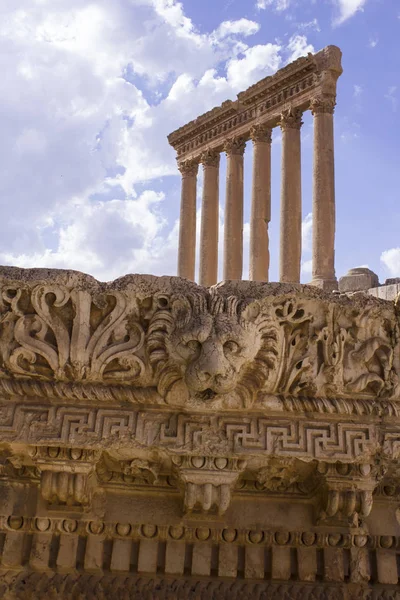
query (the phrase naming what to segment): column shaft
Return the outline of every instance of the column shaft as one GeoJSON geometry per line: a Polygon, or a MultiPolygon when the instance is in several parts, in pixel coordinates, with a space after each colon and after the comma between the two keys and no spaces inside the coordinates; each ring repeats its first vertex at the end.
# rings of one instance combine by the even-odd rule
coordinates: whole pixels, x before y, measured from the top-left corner
{"type": "Polygon", "coordinates": [[[252,199],[250,229],[250,256],[249,279],[256,281],[268,281],[269,265],[270,261],[269,244],[268,225],[271,219],[271,138],[272,130],[262,125],[257,125],[251,128],[250,134],[253,144],[252,199]]]}
{"type": "Polygon", "coordinates": [[[282,114],[280,124],[282,132],[282,168],[281,201],[280,244],[280,282],[296,283],[300,281],[301,251],[301,157],[300,129],[302,124],[301,113],[290,109],[282,114]]]}
{"type": "Polygon", "coordinates": [[[182,175],[181,201],[180,216],[179,243],[178,256],[178,276],[186,278],[194,281],[195,277],[195,259],[196,237],[196,191],[197,181],[198,163],[190,159],[179,164],[178,167],[182,175]]]}
{"type": "Polygon", "coordinates": [[[202,154],[201,159],[204,174],[203,185],[202,211],[201,226],[200,253],[200,266],[199,281],[200,285],[209,286],[216,284],[218,276],[218,241],[219,219],[219,167],[220,157],[219,153],[212,151],[208,151],[202,154]]]}
{"type": "Polygon", "coordinates": [[[313,177],[313,221],[312,284],[330,291],[337,288],[337,282],[335,274],[334,258],[335,252],[335,195],[334,172],[334,140],[333,117],[335,102],[333,98],[322,99],[318,98],[311,101],[311,109],[314,116],[314,154],[313,177]]]}
{"type": "Polygon", "coordinates": [[[242,278],[243,260],[243,157],[245,146],[245,141],[241,138],[227,140],[225,147],[227,158],[226,191],[224,228],[224,271],[223,276],[225,280],[239,280],[242,278]]]}

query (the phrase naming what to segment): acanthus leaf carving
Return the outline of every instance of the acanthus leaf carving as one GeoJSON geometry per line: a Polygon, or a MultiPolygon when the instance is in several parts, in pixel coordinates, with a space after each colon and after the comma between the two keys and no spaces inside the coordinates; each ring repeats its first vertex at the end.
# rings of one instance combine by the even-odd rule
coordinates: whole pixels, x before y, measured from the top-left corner
{"type": "Polygon", "coordinates": [[[29,290],[18,290],[10,297],[10,288],[2,298],[9,304],[8,323],[13,322],[13,344],[10,351],[3,353],[4,365],[17,375],[34,376],[61,381],[112,381],[136,380],[141,376],[145,368],[143,361],[137,354],[142,348],[144,341],[144,330],[138,319],[138,307],[135,299],[129,299],[125,294],[116,291],[106,295],[98,294],[94,296],[83,290],[68,290],[62,285],[36,285],[29,294],[29,290]],[[18,304],[23,302],[30,307],[27,311],[22,310],[18,304]]]}

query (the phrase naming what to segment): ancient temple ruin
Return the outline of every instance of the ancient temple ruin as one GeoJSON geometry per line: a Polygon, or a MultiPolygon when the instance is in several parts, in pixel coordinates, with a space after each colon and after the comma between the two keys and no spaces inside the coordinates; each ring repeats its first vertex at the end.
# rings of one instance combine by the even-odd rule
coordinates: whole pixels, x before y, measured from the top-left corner
{"type": "Polygon", "coordinates": [[[199,163],[203,165],[204,173],[200,251],[199,283],[208,286],[217,284],[218,245],[219,170],[220,152],[226,152],[227,164],[224,231],[223,280],[242,280],[243,250],[243,157],[247,140],[251,139],[253,146],[253,162],[250,234],[250,280],[268,281],[269,255],[268,224],[270,220],[271,190],[271,134],[274,127],[280,126],[282,133],[282,167],[280,235],[280,282],[296,283],[300,281],[301,245],[301,139],[302,112],[310,109],[314,118],[313,215],[313,247],[312,284],[327,290],[337,289],[334,260],[335,217],[333,113],[336,101],[336,82],[342,71],[340,49],[330,45],[319,52],[297,60],[239,94],[235,102],[227,101],[169,135],[168,140],[177,152],[178,167],[182,175],[182,188],[178,266],[178,275],[193,280],[195,271],[196,206],[196,182],[199,163]]]}
{"type": "MultiPolygon", "coordinates": [[[[330,143],[334,86],[340,70],[340,52],[333,47],[315,55],[302,59],[254,87],[246,117],[226,105],[207,116],[205,130],[192,135],[195,124],[174,135],[183,141],[177,152],[190,168],[183,168],[182,214],[180,268],[187,278],[128,275],[108,284],[74,271],[1,267],[0,277],[0,599],[115,600],[399,600],[400,506],[400,304],[361,292],[352,295],[325,291],[333,285],[333,161],[330,143]],[[218,156],[213,154],[223,136],[218,125],[220,112],[231,111],[232,126],[246,139],[256,101],[265,106],[267,126],[286,94],[293,96],[293,104],[285,115],[284,142],[297,153],[299,138],[298,108],[305,109],[307,97],[313,97],[318,149],[314,221],[322,238],[315,238],[314,286],[258,281],[268,274],[268,244],[265,228],[258,227],[268,211],[270,171],[259,168],[270,155],[269,133],[265,138],[264,122],[254,125],[255,153],[252,236],[252,281],[240,281],[240,242],[242,142],[229,141],[231,165],[228,169],[229,222],[236,243],[226,239],[225,273],[239,278],[210,286],[193,283],[193,193],[199,150],[205,171],[202,247],[202,283],[215,283],[216,242],[213,216],[217,205],[218,156]],[[313,96],[316,88],[327,96],[313,96]],[[215,128],[208,128],[215,113],[215,128]]],[[[286,159],[283,200],[287,209],[300,206],[297,191],[298,163],[286,159]]],[[[297,266],[298,238],[293,234],[282,263],[284,275],[291,279],[297,266]]],[[[367,289],[372,276],[358,271],[355,275],[367,289]]],[[[298,229],[297,217],[290,226],[284,217],[282,227],[298,229]]]]}

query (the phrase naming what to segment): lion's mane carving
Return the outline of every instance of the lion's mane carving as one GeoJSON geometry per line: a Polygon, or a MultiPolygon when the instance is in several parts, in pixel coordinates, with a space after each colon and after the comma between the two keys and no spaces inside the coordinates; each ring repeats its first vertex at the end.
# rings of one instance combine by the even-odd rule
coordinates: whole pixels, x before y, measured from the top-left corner
{"type": "Polygon", "coordinates": [[[213,401],[213,405],[231,408],[252,406],[258,391],[265,385],[275,365],[277,354],[277,332],[268,310],[261,302],[255,301],[244,302],[233,296],[226,298],[213,294],[207,295],[199,293],[184,296],[158,297],[158,305],[149,324],[147,347],[150,362],[154,370],[158,391],[167,403],[176,405],[197,404],[213,401]]]}

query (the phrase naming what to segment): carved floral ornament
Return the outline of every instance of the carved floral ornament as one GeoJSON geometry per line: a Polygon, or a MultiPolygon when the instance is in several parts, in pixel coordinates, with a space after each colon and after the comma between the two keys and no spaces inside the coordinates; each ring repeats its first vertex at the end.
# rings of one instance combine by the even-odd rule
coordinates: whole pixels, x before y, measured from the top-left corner
{"type": "Polygon", "coordinates": [[[398,321],[393,304],[371,298],[353,299],[326,296],[305,286],[298,289],[280,284],[224,284],[208,290],[176,278],[133,276],[106,286],[93,282],[85,287],[59,281],[55,275],[44,281],[2,281],[0,319],[1,386],[16,390],[46,382],[60,395],[68,382],[89,392],[95,384],[107,385],[110,389],[135,390],[136,397],[146,395],[147,401],[200,409],[209,407],[237,409],[268,406],[272,397],[283,406],[305,398],[339,402],[340,398],[356,401],[396,401],[398,394],[399,348],[397,339],[398,321]]]}

